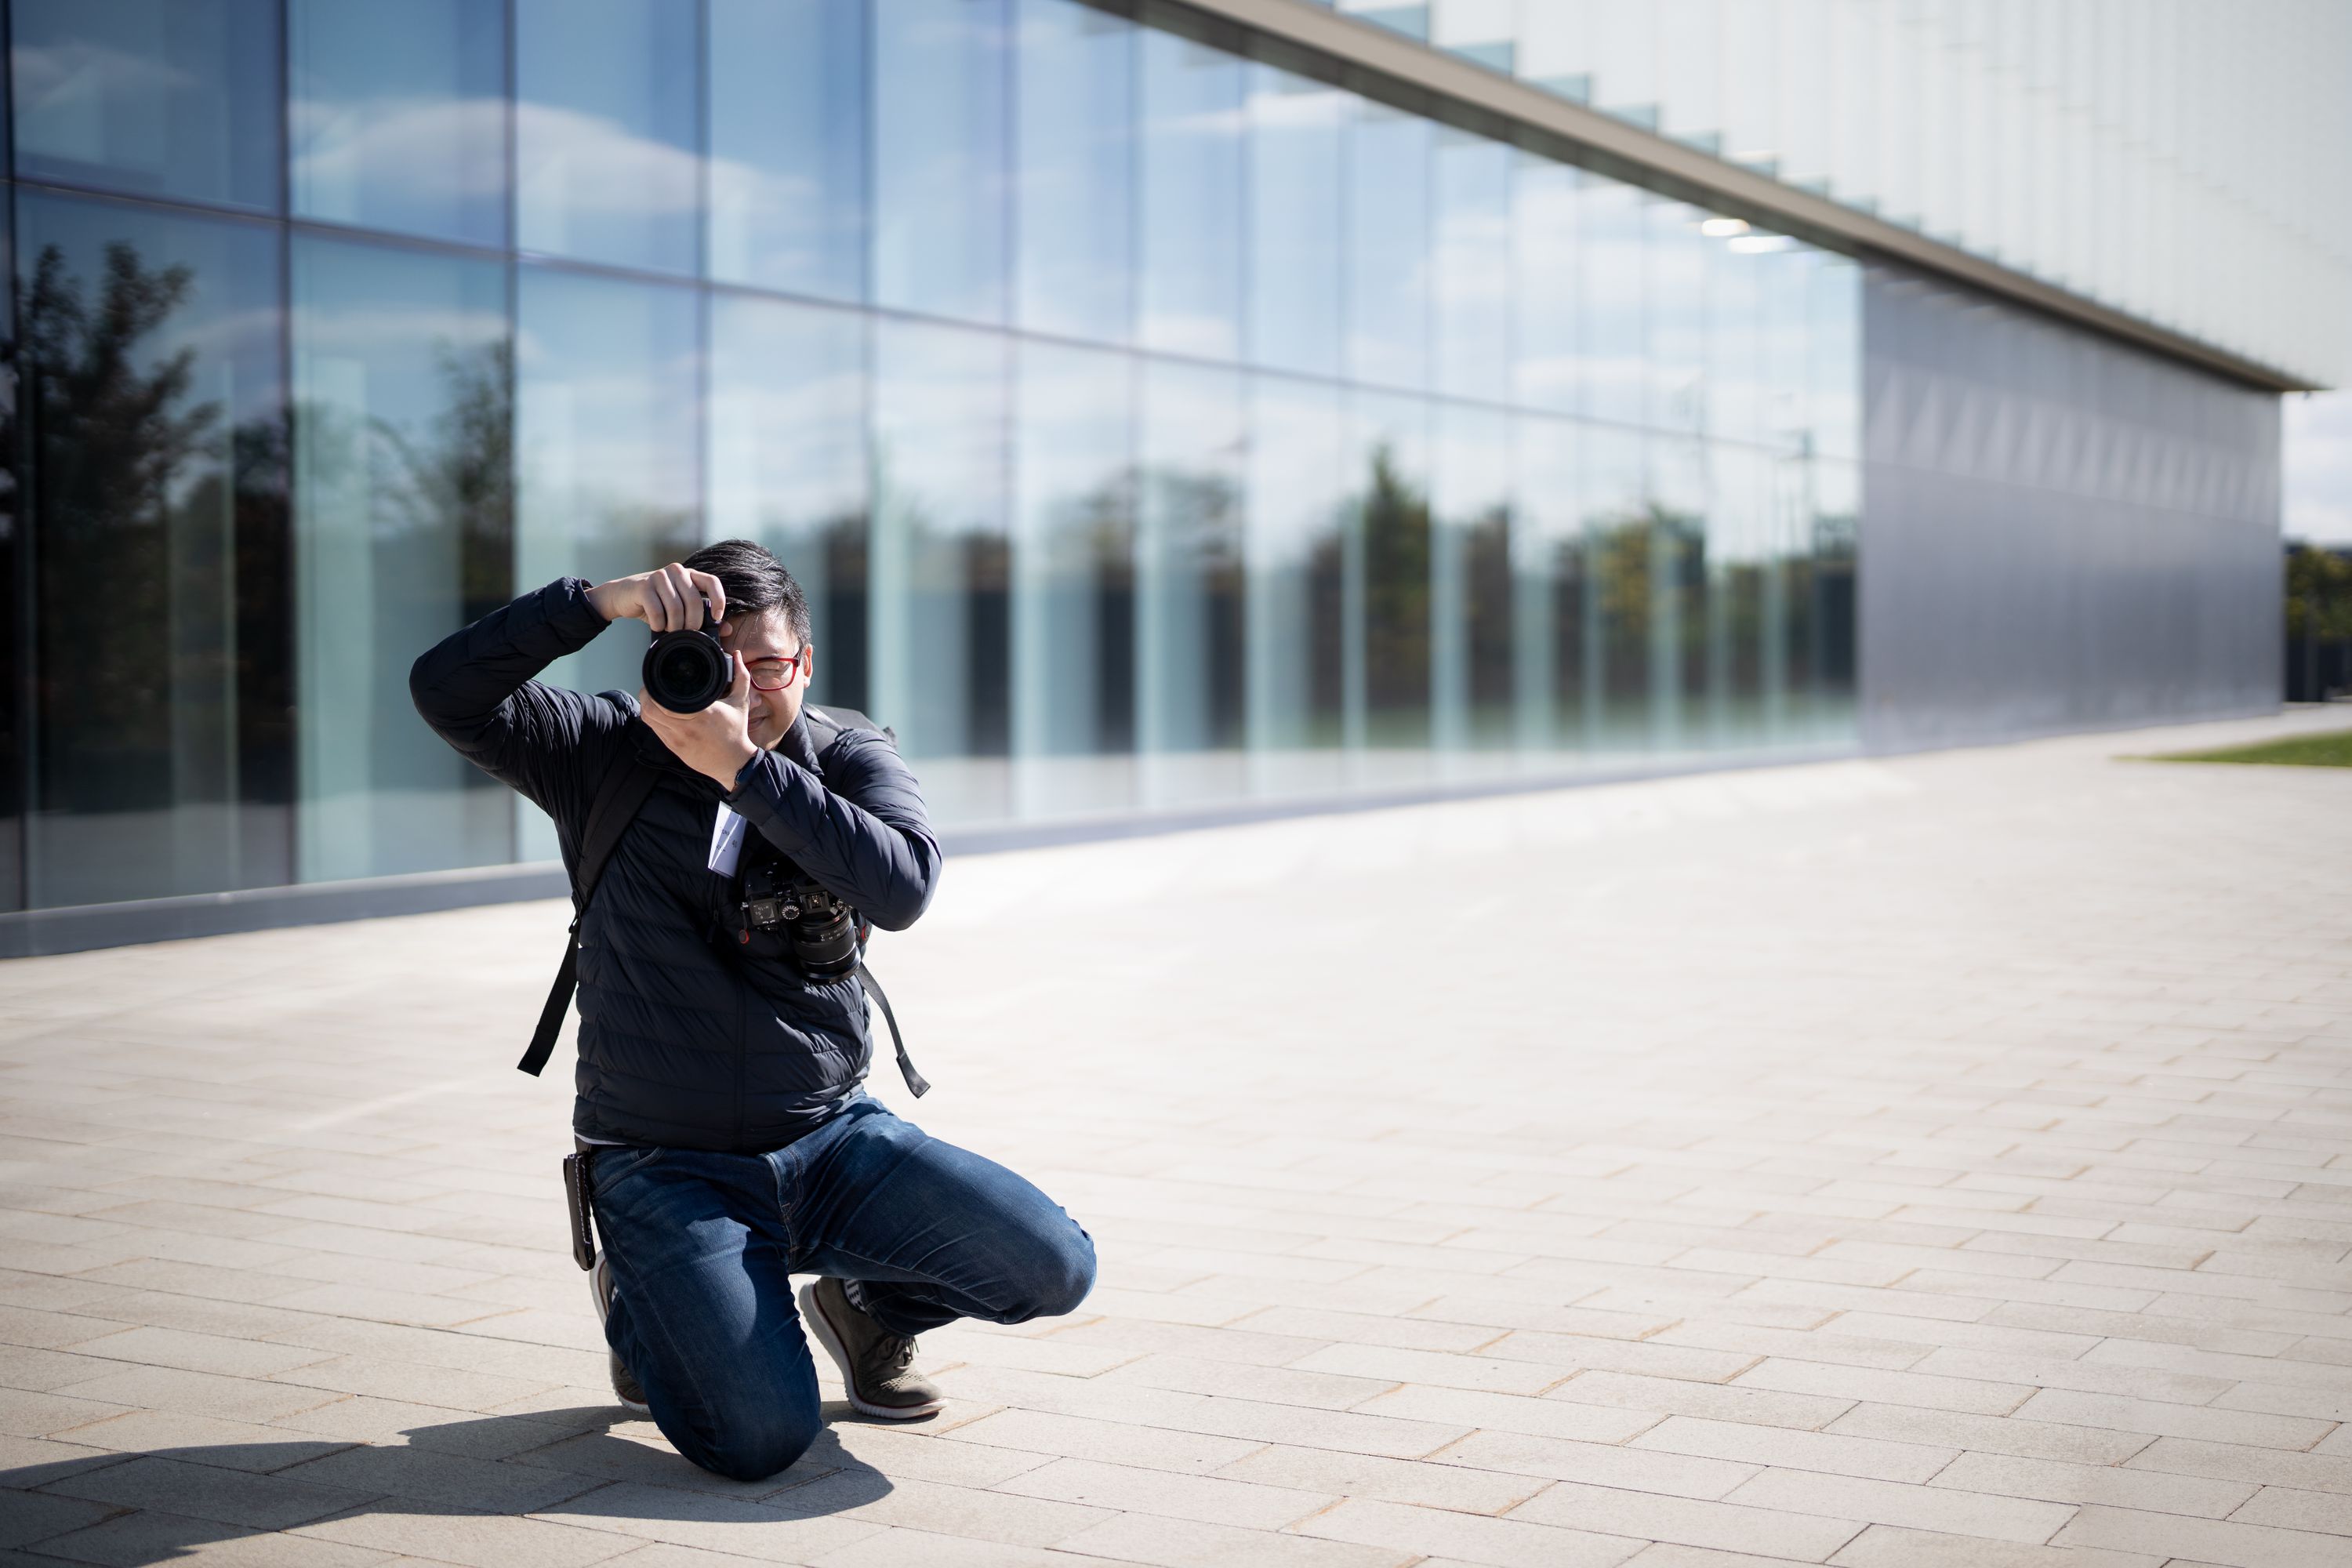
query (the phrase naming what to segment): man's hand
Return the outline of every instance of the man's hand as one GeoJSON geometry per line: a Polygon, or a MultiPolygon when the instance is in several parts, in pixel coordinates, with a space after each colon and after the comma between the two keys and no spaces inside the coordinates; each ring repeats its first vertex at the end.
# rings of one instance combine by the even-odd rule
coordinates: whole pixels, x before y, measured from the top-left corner
{"type": "Polygon", "coordinates": [[[643,619],[655,633],[695,629],[705,625],[705,602],[709,624],[715,627],[724,618],[727,607],[723,587],[716,576],[673,563],[656,570],[609,581],[588,590],[587,599],[608,622],[621,618],[643,619]]]}
{"type": "Polygon", "coordinates": [[[688,765],[732,792],[740,769],[761,751],[748,737],[749,705],[752,690],[747,667],[738,656],[729,654],[734,679],[728,692],[697,713],[680,714],[663,708],[641,689],[638,695],[640,711],[646,724],[673,753],[688,765]]]}

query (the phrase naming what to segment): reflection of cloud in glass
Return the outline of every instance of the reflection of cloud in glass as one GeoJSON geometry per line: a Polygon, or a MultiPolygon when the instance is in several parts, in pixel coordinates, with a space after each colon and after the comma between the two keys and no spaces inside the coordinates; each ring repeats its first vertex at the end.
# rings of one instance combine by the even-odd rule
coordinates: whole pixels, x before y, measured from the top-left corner
{"type": "MultiPolygon", "coordinates": [[[[408,207],[431,208],[456,202],[496,199],[505,192],[503,142],[507,106],[502,99],[377,98],[337,102],[296,97],[290,105],[291,171],[298,207],[316,217],[356,219],[360,195],[372,186],[390,186],[390,194],[408,207]]],[[[539,106],[522,105],[520,111],[548,112],[539,106]]]]}
{"type": "MultiPolygon", "coordinates": [[[[564,218],[591,216],[627,220],[693,217],[698,211],[698,183],[703,159],[696,151],[638,134],[612,119],[566,108],[526,101],[516,103],[519,197],[527,207],[536,201],[547,208],[542,220],[561,225],[564,218]],[[559,199],[545,188],[552,181],[566,181],[559,199]]],[[[733,183],[761,178],[761,173],[738,164],[727,169],[723,178],[733,183]]]]}
{"type": "Polygon", "coordinates": [[[47,47],[20,45],[13,51],[13,85],[25,141],[54,149],[63,140],[50,133],[68,116],[99,113],[109,101],[163,96],[194,89],[200,84],[191,73],[154,58],[128,54],[97,43],[76,41],[47,47]]]}

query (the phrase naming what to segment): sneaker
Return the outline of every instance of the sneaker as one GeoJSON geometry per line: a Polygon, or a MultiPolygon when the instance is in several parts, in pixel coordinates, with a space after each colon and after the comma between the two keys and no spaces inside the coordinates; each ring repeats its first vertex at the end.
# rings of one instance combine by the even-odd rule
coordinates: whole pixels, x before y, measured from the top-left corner
{"type": "Polygon", "coordinates": [[[944,1400],[938,1388],[912,1369],[916,1340],[890,1332],[850,1302],[841,1280],[824,1276],[802,1288],[798,1300],[803,1321],[840,1369],[849,1404],[861,1414],[886,1420],[913,1420],[930,1415],[943,1407],[944,1400]]]}
{"type": "MultiPolygon", "coordinates": [[[[609,1374],[614,1391],[620,1404],[638,1416],[650,1418],[650,1410],[641,1385],[616,1352],[608,1349],[609,1374]]],[[[593,1300],[601,1322],[608,1321],[611,1304],[614,1291],[607,1256],[599,1251],[588,1279],[593,1300]]]]}

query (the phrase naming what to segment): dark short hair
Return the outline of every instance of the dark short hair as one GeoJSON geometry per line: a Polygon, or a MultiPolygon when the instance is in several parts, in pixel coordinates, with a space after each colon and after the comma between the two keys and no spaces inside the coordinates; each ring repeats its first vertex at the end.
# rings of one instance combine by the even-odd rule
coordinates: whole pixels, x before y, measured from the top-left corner
{"type": "Polygon", "coordinates": [[[805,594],[779,559],[762,545],[748,540],[732,539],[709,543],[685,557],[681,563],[692,570],[707,573],[718,578],[725,593],[728,616],[781,611],[792,634],[804,646],[811,640],[813,630],[811,613],[805,594]]]}

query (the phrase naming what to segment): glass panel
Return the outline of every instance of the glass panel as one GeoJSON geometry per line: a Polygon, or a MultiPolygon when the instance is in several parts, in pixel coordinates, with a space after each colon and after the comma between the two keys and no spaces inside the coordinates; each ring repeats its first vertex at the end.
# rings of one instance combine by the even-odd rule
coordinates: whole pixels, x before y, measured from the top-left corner
{"type": "Polygon", "coordinates": [[[1139,340],[1149,347],[1210,357],[1229,358],[1239,354],[1242,282],[1243,63],[1230,55],[1170,34],[1147,30],[1142,36],[1140,153],[1142,265],[1139,340]]]}
{"type": "Polygon", "coordinates": [[[1700,743],[1706,733],[1707,696],[1706,520],[1707,455],[1705,443],[1686,437],[1655,437],[1649,441],[1649,521],[1652,555],[1651,668],[1653,742],[1665,748],[1700,743]]]}
{"type": "Polygon", "coordinates": [[[1136,30],[1129,22],[1068,0],[1019,0],[1014,228],[1019,239],[1018,320],[1031,330],[1112,342],[1128,342],[1134,329],[1134,141],[1136,30]]]}
{"type": "Polygon", "coordinates": [[[1311,374],[1340,374],[1343,128],[1354,101],[1346,92],[1262,64],[1250,68],[1248,109],[1249,132],[1250,248],[1247,353],[1255,363],[1311,374]]]}
{"type": "Polygon", "coordinates": [[[1583,407],[1591,417],[1630,425],[1645,420],[1649,376],[1646,357],[1643,193],[1601,177],[1587,176],[1580,185],[1579,234],[1583,267],[1578,340],[1584,377],[1583,407]]]}
{"type": "Polygon", "coordinates": [[[1685,205],[1652,199],[1647,205],[1649,223],[1647,308],[1651,393],[1649,422],[1654,427],[1688,435],[1703,435],[1706,428],[1707,242],[1699,231],[1700,214],[1685,205]]]}
{"type": "Polygon", "coordinates": [[[1437,413],[1432,554],[1432,642],[1434,743],[1443,752],[1510,746],[1516,731],[1510,433],[1509,419],[1499,412],[1443,404],[1437,413]]]}
{"type": "MultiPolygon", "coordinates": [[[[597,583],[677,560],[701,541],[697,296],[690,290],[526,267],[518,275],[519,331],[517,410],[518,531],[515,576],[518,591],[529,591],[567,574],[597,583]]],[[[641,622],[612,626],[586,648],[551,666],[542,679],[579,691],[636,690],[647,636],[641,622]]],[[[524,857],[540,858],[552,841],[541,836],[545,819],[534,810],[524,816],[524,857]]]]}
{"type": "Polygon", "coordinates": [[[1148,360],[1144,363],[1137,557],[1139,714],[1148,804],[1176,804],[1232,795],[1242,787],[1238,752],[1244,731],[1244,624],[1242,588],[1244,408],[1240,374],[1148,360]]]}
{"type": "Polygon", "coordinates": [[[1759,354],[1763,437],[1785,452],[1810,452],[1811,440],[1808,411],[1811,363],[1809,280],[1814,257],[1782,237],[1768,237],[1762,242],[1774,247],[1756,252],[1760,279],[1759,354]]]}
{"type": "Polygon", "coordinates": [[[16,171],[20,177],[53,180],[142,195],[274,211],[279,207],[281,159],[278,9],[274,0],[16,0],[11,14],[16,171]]]}
{"type": "Polygon", "coordinates": [[[1858,464],[1823,459],[1814,465],[1811,552],[1812,577],[1809,659],[1813,678],[1813,720],[1808,738],[1817,743],[1853,739],[1856,721],[1857,639],[1856,572],[1861,472],[1858,464]]]}
{"type": "Polygon", "coordinates": [[[307,881],[490,864],[512,858],[514,815],[503,789],[418,723],[406,685],[408,667],[421,651],[511,597],[511,421],[507,273],[502,264],[298,237],[292,249],[299,730],[297,875],[307,881]]]}
{"type": "Polygon", "coordinates": [[[1435,128],[1430,121],[1360,99],[1349,129],[1347,281],[1349,375],[1361,382],[1418,390],[1428,380],[1431,268],[1430,166],[1435,128]]]}
{"type": "Polygon", "coordinates": [[[1360,393],[1353,399],[1350,465],[1360,535],[1364,661],[1361,778],[1371,783],[1408,782],[1427,776],[1430,742],[1430,411],[1422,400],[1360,393]]]}
{"type": "Polygon", "coordinates": [[[688,274],[698,268],[700,172],[697,8],[663,0],[515,0],[517,242],[526,249],[620,266],[688,274]]]}
{"type": "Polygon", "coordinates": [[[506,136],[506,17],[501,0],[409,0],[398,7],[350,5],[340,0],[291,0],[289,15],[290,172],[292,208],[299,216],[488,246],[507,243],[506,136]]]}
{"type": "Polygon", "coordinates": [[[1825,253],[1817,255],[1811,279],[1808,325],[1811,356],[1808,392],[1816,450],[1829,457],[1855,459],[1861,457],[1861,268],[1848,258],[1825,253]]]}
{"type": "Polygon", "coordinates": [[[1745,226],[1716,220],[1721,232],[1704,240],[1707,254],[1706,399],[1710,432],[1727,438],[1753,442],[1764,439],[1762,384],[1762,274],[1765,258],[1744,249],[1740,243],[1745,226]]]}
{"type": "Polygon", "coordinates": [[[864,298],[866,260],[866,7],[862,0],[801,0],[782,5],[764,0],[710,0],[708,23],[709,150],[709,272],[715,279],[845,300],[864,298]]]}
{"type": "Polygon", "coordinates": [[[1512,619],[1517,741],[1528,752],[1591,744],[1586,720],[1598,712],[1598,660],[1586,643],[1594,624],[1586,613],[1585,535],[1580,493],[1582,427],[1570,421],[1521,415],[1513,421],[1513,549],[1516,596],[1512,619]]]}
{"type": "Polygon", "coordinates": [[[1583,432],[1584,471],[1582,491],[1587,536],[1589,642],[1599,700],[1590,720],[1596,744],[1609,752],[1639,751],[1651,743],[1653,551],[1643,470],[1643,440],[1638,432],[1596,424],[1583,432]]]}
{"type": "Polygon", "coordinates": [[[1711,448],[1711,504],[1707,539],[1710,737],[1715,744],[1736,747],[1759,745],[1765,738],[1767,584],[1775,568],[1776,550],[1771,530],[1770,457],[1755,447],[1718,443],[1711,448]]]}
{"type": "Polygon", "coordinates": [[[272,229],[20,193],[19,349],[32,470],[37,602],[69,607],[103,595],[102,618],[68,613],[38,618],[32,648],[38,672],[32,747],[35,816],[27,843],[28,901],[47,907],[289,882],[290,670],[279,248],[272,229]]]}
{"type": "Polygon", "coordinates": [[[712,297],[708,416],[709,510],[706,537],[755,539],[777,554],[802,586],[811,605],[815,661],[808,693],[813,700],[864,710],[866,701],[868,457],[866,439],[866,319],[856,312],[718,293],[712,297]]]}
{"type": "Polygon", "coordinates": [[[1259,794],[1333,788],[1340,784],[1346,684],[1351,645],[1360,645],[1360,626],[1348,616],[1349,501],[1344,394],[1328,385],[1259,376],[1251,388],[1247,483],[1247,715],[1253,787],[1259,794]]]}
{"type": "Polygon", "coordinates": [[[1502,403],[1511,395],[1512,211],[1511,173],[1515,153],[1507,144],[1448,128],[1436,132],[1434,158],[1435,264],[1433,323],[1439,390],[1456,395],[1502,403]]]}
{"type": "Polygon", "coordinates": [[[1578,247],[1580,171],[1519,151],[1515,154],[1512,190],[1515,297],[1513,313],[1515,399],[1523,405],[1565,414],[1581,411],[1581,384],[1577,332],[1583,264],[1578,247]]]}
{"type": "Polygon", "coordinates": [[[1008,816],[1011,799],[1003,760],[1009,749],[1010,654],[1007,621],[1006,411],[1008,342],[997,334],[885,320],[875,323],[874,449],[876,509],[869,587],[873,717],[896,728],[905,754],[919,760],[927,798],[942,820],[993,820],[1008,816]]]}
{"type": "Polygon", "coordinates": [[[876,103],[873,122],[875,169],[874,299],[883,305],[998,323],[1006,320],[1009,260],[1006,202],[1008,140],[1005,0],[874,0],[876,103]]]}
{"type": "Polygon", "coordinates": [[[1013,626],[1014,781],[1019,815],[1035,816],[1127,806],[1134,800],[1135,685],[1133,361],[1124,354],[1024,342],[1018,350],[1013,626]]]}

